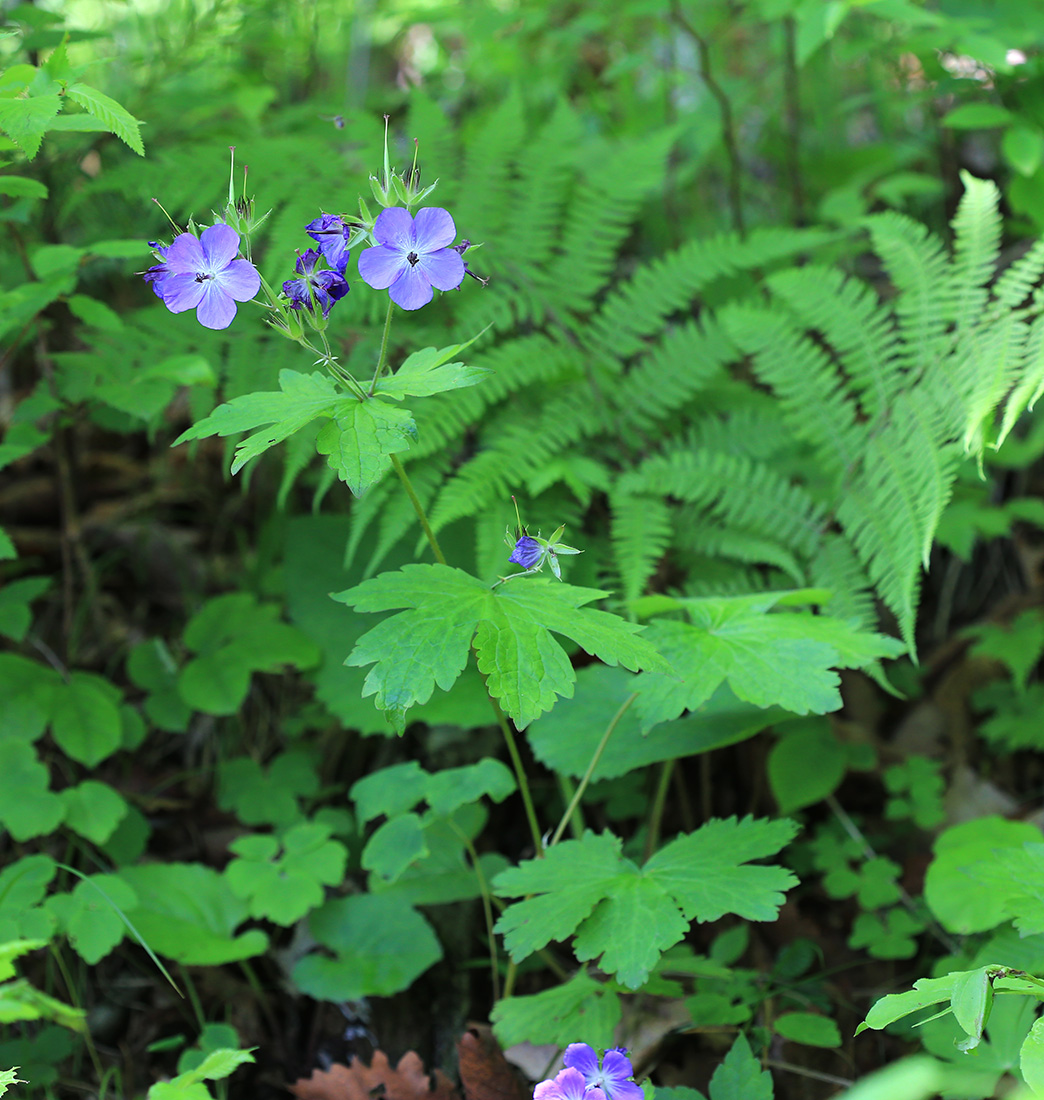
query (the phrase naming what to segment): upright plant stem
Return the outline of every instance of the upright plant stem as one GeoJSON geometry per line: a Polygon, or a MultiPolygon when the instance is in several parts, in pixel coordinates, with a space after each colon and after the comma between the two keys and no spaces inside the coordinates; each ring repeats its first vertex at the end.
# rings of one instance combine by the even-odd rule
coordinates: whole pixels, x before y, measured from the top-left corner
{"type": "Polygon", "coordinates": [[[784,114],[787,139],[784,158],[791,196],[793,224],[800,226],[805,224],[805,199],[800,163],[800,129],[801,123],[800,92],[796,44],[796,25],[793,16],[788,15],[783,18],[784,44],[784,114]]]}
{"type": "Polygon", "coordinates": [[[675,764],[675,760],[668,760],[662,765],[650,815],[649,830],[646,845],[646,859],[651,858],[658,846],[667,793],[669,788],[675,764]]]}
{"type": "MultiPolygon", "coordinates": [[[[497,700],[486,689],[487,694],[508,749],[524,806],[534,845],[536,856],[542,856],[544,849],[541,834],[529,786],[513,731],[497,700]]],[[[436,559],[440,564],[447,565],[446,560],[423,507],[401,462],[396,455],[391,454],[390,461],[412,504],[436,559]]]]}
{"type": "Polygon", "coordinates": [[[714,76],[707,41],[686,17],[678,0],[672,0],[671,6],[672,18],[692,39],[697,48],[702,78],[708,90],[717,103],[721,119],[722,134],[728,165],[728,200],[733,226],[742,239],[746,236],[741,190],[742,170],[731,105],[727,95],[714,76]]]}
{"type": "Polygon", "coordinates": [[[392,317],[393,303],[389,300],[379,356],[372,381],[368,392],[372,396],[376,385],[386,365],[388,349],[390,328],[392,317]]]}
{"type": "Polygon", "coordinates": [[[558,842],[589,784],[592,776],[613,732],[625,713],[639,696],[633,692],[620,707],[608,725],[571,800],[564,813],[547,847],[552,847],[558,842]]]}
{"type": "Polygon", "coordinates": [[[409,498],[435,557],[438,562],[443,565],[447,563],[436,536],[430,525],[424,509],[401,462],[395,454],[390,454],[390,458],[392,466],[409,498]]]}

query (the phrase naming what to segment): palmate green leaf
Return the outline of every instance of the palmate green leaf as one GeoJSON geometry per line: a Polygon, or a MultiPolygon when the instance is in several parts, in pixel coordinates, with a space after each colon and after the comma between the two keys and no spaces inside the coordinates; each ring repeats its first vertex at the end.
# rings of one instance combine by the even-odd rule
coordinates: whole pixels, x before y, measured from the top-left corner
{"type": "Polygon", "coordinates": [[[364,696],[376,694],[376,705],[387,713],[399,732],[404,729],[406,710],[429,699],[436,685],[446,692],[464,670],[472,644],[489,690],[521,729],[553,705],[558,696],[571,696],[576,675],[564,650],[552,633],[564,635],[607,664],[669,671],[669,666],[650,644],[636,634],[642,628],[610,614],[582,607],[605,593],[532,576],[493,588],[460,570],[437,564],[412,564],[399,571],[381,575],[332,597],[364,613],[404,608],[362,636],[345,663],[352,665],[375,664],[365,681],[364,696]]]}
{"type": "Polygon", "coordinates": [[[144,156],[144,149],[140,133],[140,124],[121,104],[93,87],[80,83],[76,83],[69,86],[67,90],[68,97],[104,124],[107,129],[118,137],[140,156],[144,156]]]}
{"type": "Polygon", "coordinates": [[[704,703],[724,681],[740,699],[762,707],[778,706],[797,714],[827,713],[841,708],[839,668],[865,667],[880,658],[898,656],[905,648],[895,639],[863,630],[848,622],[804,611],[770,613],[775,606],[798,602],[816,602],[817,594],[812,591],[791,593],[767,593],[750,596],[695,599],[656,598],[654,606],[659,610],[684,609],[691,621],[654,621],[647,635],[673,666],[676,676],[647,672],[639,679],[637,708],[645,730],[704,703]]]}
{"type": "Polygon", "coordinates": [[[268,423],[274,426],[238,444],[233,473],[237,472],[247,461],[283,440],[317,417],[332,415],[334,410],[356,399],[339,391],[328,377],[317,371],[308,376],[284,368],[279,377],[281,392],[266,392],[245,394],[221,406],[180,435],[173,445],[215,435],[224,436],[252,430],[268,423]]]}
{"type": "Polygon", "coordinates": [[[665,950],[682,939],[692,920],[711,921],[731,912],[752,920],[774,920],[783,899],[783,892],[797,881],[789,871],[777,866],[748,866],[746,862],[776,853],[794,834],[796,827],[791,821],[714,819],[696,832],[678,837],[640,867],[620,855],[620,838],[586,832],[581,840],[565,841],[548,850],[542,859],[528,861],[499,875],[493,885],[497,895],[526,898],[506,908],[496,926],[514,960],[519,961],[554,940],[560,941],[577,932],[574,951],[582,962],[600,957],[599,966],[631,989],[641,987],[665,950]]]}
{"type": "Polygon", "coordinates": [[[416,425],[410,412],[375,399],[364,401],[350,399],[337,409],[334,419],[322,427],[316,440],[317,453],[328,456],[328,464],[349,487],[355,496],[360,496],[383,476],[388,466],[387,456],[407,450],[417,435],[416,425]]]}
{"type": "Polygon", "coordinates": [[[550,1044],[563,1048],[573,1042],[584,1042],[594,1047],[605,1049],[612,1045],[615,1029],[622,1018],[620,996],[604,983],[596,981],[582,969],[567,981],[534,995],[508,997],[497,1002],[490,1015],[498,1041],[505,1048],[525,1042],[550,1044]]]}
{"type": "Polygon", "coordinates": [[[470,367],[458,362],[448,363],[450,359],[468,345],[463,344],[441,349],[425,348],[411,354],[394,374],[379,379],[374,392],[399,400],[409,396],[429,396],[437,393],[476,385],[493,372],[486,368],[470,367]]]}

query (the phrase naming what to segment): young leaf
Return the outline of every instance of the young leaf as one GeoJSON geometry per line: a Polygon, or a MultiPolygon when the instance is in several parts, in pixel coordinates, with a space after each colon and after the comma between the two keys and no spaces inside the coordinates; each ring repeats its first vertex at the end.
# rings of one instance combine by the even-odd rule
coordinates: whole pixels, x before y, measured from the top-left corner
{"type": "Polygon", "coordinates": [[[140,156],[144,156],[144,149],[140,133],[140,124],[124,107],[110,97],[88,85],[77,83],[69,86],[67,93],[70,99],[82,107],[90,114],[104,123],[107,129],[118,137],[140,156]]]}
{"type": "Polygon", "coordinates": [[[417,434],[416,424],[408,411],[371,398],[365,401],[350,400],[339,406],[333,419],[322,427],[316,439],[317,453],[328,456],[328,464],[349,487],[357,498],[382,478],[388,467],[386,456],[407,450],[417,434]]]}
{"type": "Polygon", "coordinates": [[[553,705],[557,697],[572,695],[575,674],[567,655],[551,632],[566,636],[608,664],[669,670],[666,663],[646,640],[635,636],[641,628],[610,614],[582,607],[605,593],[538,578],[492,588],[460,570],[446,566],[414,564],[367,581],[332,597],[364,612],[405,608],[362,636],[345,663],[353,665],[375,664],[367,677],[363,695],[376,695],[377,707],[386,711],[400,733],[404,729],[406,710],[429,699],[436,685],[446,692],[464,670],[472,645],[489,690],[520,729],[553,705]]]}
{"type": "Polygon", "coordinates": [[[464,344],[438,350],[431,346],[412,353],[393,375],[383,377],[378,381],[375,391],[397,400],[410,396],[428,396],[444,391],[476,385],[493,372],[485,368],[470,367],[458,362],[448,364],[447,360],[460,351],[464,344]]]}
{"type": "Polygon", "coordinates": [[[760,1062],[754,1057],[746,1038],[741,1034],[736,1039],[731,1049],[712,1077],[709,1089],[710,1100],[773,1100],[774,1092],[771,1074],[761,1068],[760,1062]]]}

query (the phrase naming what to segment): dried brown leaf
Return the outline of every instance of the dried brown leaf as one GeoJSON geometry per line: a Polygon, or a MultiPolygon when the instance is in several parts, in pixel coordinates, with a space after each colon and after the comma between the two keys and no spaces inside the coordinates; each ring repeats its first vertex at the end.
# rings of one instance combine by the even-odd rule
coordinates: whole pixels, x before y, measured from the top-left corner
{"type": "Polygon", "coordinates": [[[465,1100],[528,1100],[530,1093],[524,1086],[516,1070],[508,1063],[489,1026],[471,1023],[457,1044],[459,1068],[465,1100]]]}
{"type": "Polygon", "coordinates": [[[290,1091],[300,1100],[461,1100],[458,1091],[444,1074],[437,1068],[430,1077],[416,1052],[406,1052],[393,1070],[385,1053],[376,1051],[369,1067],[358,1059],[353,1059],[348,1066],[336,1064],[328,1071],[315,1070],[309,1078],[302,1078],[290,1086],[290,1091]]]}

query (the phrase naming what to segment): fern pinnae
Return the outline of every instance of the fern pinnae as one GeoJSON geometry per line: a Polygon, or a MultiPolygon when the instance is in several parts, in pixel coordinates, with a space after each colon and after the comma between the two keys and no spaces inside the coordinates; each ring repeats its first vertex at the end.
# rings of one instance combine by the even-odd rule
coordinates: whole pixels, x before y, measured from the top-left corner
{"type": "Polygon", "coordinates": [[[662,498],[614,493],[611,498],[611,536],[615,569],[620,579],[622,599],[628,606],[644,593],[647,585],[670,542],[673,529],[670,508],[662,498]]]}
{"type": "Polygon", "coordinates": [[[870,287],[846,276],[835,268],[810,263],[802,268],[788,269],[768,277],[766,282],[773,295],[782,300],[804,326],[819,333],[839,356],[851,389],[859,396],[868,416],[874,417],[885,411],[903,379],[897,358],[897,337],[893,320],[870,287]]]}
{"type": "Polygon", "coordinates": [[[979,321],[988,299],[988,285],[995,272],[1000,241],[1001,219],[998,207],[999,191],[991,181],[980,180],[963,171],[961,177],[965,189],[951,224],[954,235],[953,259],[948,287],[951,303],[950,316],[958,332],[967,331],[979,321]]]}

